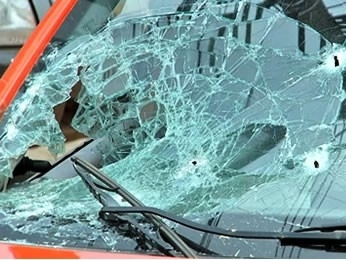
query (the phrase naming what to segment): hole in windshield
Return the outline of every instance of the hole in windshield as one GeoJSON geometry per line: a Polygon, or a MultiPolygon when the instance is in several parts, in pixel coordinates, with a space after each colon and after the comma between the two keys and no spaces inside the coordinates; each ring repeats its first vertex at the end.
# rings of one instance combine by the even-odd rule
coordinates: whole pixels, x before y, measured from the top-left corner
{"type": "Polygon", "coordinates": [[[334,56],[334,61],[335,67],[337,67],[341,64],[340,63],[337,56],[334,56]]]}

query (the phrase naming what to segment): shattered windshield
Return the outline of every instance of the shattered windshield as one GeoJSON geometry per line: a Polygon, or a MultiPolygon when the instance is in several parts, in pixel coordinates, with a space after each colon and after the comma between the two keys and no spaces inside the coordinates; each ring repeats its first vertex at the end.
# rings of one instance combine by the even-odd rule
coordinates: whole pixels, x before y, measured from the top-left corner
{"type": "MultiPolygon", "coordinates": [[[[343,169],[345,157],[343,134],[345,130],[344,78],[346,63],[344,27],[346,4],[340,1],[208,1],[148,1],[140,7],[131,7],[129,3],[122,6],[122,13],[109,21],[104,28],[96,33],[79,36],[45,56],[46,68],[42,71],[31,75],[25,86],[26,91],[16,99],[3,119],[4,131],[0,146],[0,167],[2,175],[10,176],[15,161],[33,144],[48,146],[53,153],[62,152],[64,139],[58,124],[54,119],[53,108],[68,99],[72,88],[79,84],[80,90],[77,99],[79,107],[72,124],[75,129],[92,138],[105,140],[98,148],[103,157],[103,171],[129,190],[145,204],[167,210],[183,216],[237,210],[262,214],[280,214],[293,217],[298,214],[313,216],[300,225],[308,225],[314,216],[344,216],[346,202],[344,189],[346,182],[343,169]]],[[[89,212],[89,218],[95,217],[98,206],[78,178],[58,182],[50,180],[41,183],[19,186],[0,195],[0,203],[6,208],[17,208],[17,215],[25,218],[28,210],[42,214],[48,211],[64,217],[89,212]]],[[[7,221],[14,221],[12,214],[7,221]]]]}

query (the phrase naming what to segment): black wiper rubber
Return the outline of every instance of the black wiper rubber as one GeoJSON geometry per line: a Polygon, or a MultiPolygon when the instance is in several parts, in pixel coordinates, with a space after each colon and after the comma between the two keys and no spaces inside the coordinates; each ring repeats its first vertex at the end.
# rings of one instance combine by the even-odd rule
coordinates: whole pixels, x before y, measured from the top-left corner
{"type": "MultiPolygon", "coordinates": [[[[135,207],[145,207],[145,205],[124,188],[113,180],[107,176],[103,174],[95,167],[91,164],[77,157],[72,157],[71,159],[74,164],[80,167],[88,172],[103,183],[104,185],[108,186],[109,190],[113,191],[124,198],[128,203],[135,207]]],[[[190,258],[197,258],[195,252],[181,239],[177,233],[176,233],[161,220],[157,216],[149,214],[143,214],[146,219],[153,224],[160,230],[164,237],[174,248],[182,253],[185,257],[190,258]]]]}
{"type": "Polygon", "coordinates": [[[121,214],[137,213],[144,214],[150,214],[158,216],[179,224],[194,230],[227,237],[249,239],[276,239],[280,241],[283,246],[293,245],[300,246],[325,246],[346,245],[346,233],[325,233],[281,232],[265,232],[251,231],[229,230],[197,223],[170,213],[163,210],[152,207],[103,207],[100,212],[100,217],[110,220],[112,215],[121,214]]]}
{"type": "Polygon", "coordinates": [[[326,226],[314,227],[304,228],[295,230],[293,231],[297,233],[310,232],[316,231],[319,232],[327,232],[342,231],[346,231],[346,225],[332,225],[330,226],[326,226]]]}

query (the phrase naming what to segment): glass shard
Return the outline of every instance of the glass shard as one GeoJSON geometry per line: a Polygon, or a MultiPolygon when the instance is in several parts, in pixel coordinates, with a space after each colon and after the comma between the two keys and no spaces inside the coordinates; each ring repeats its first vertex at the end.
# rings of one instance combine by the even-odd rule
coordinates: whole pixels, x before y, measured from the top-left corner
{"type": "Polygon", "coordinates": [[[286,179],[289,184],[284,196],[272,198],[271,202],[282,201],[289,203],[306,179],[313,175],[324,173],[330,169],[334,149],[341,145],[335,143],[340,109],[344,97],[342,72],[345,67],[344,46],[332,44],[319,33],[302,23],[274,10],[241,1],[196,1],[193,9],[182,12],[166,12],[172,8],[161,8],[152,13],[138,13],[113,19],[98,34],[79,37],[50,55],[48,69],[32,76],[28,82],[28,90],[14,102],[6,117],[6,132],[0,145],[0,173],[9,177],[15,161],[33,144],[46,145],[55,153],[60,152],[64,140],[53,114],[53,107],[67,100],[72,87],[79,82],[83,85],[78,97],[79,108],[73,120],[73,128],[93,138],[107,139],[100,148],[104,156],[104,170],[148,205],[163,208],[182,214],[223,210],[242,205],[249,208],[269,208],[270,202],[262,200],[264,196],[284,185],[286,179]],[[250,203],[257,195],[256,190],[262,187],[265,192],[261,193],[261,204],[250,203]],[[296,182],[300,184],[294,189],[288,188],[296,182]],[[339,62],[335,66],[335,56],[339,62]]]}

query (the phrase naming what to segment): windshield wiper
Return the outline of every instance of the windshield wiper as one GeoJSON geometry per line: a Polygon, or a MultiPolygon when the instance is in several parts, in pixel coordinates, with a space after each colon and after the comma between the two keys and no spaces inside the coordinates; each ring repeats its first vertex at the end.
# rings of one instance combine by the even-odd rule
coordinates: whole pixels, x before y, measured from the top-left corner
{"type": "Polygon", "coordinates": [[[313,231],[322,232],[327,232],[342,231],[346,231],[346,225],[332,225],[328,226],[312,227],[304,228],[303,228],[293,231],[297,233],[308,232],[315,232],[313,231]]]}
{"type": "Polygon", "coordinates": [[[345,233],[346,233],[346,225],[325,225],[327,226],[322,226],[303,228],[295,230],[292,232],[299,233],[306,233],[313,232],[318,235],[319,234],[324,233],[334,234],[340,238],[337,239],[341,240],[336,243],[332,241],[330,241],[326,243],[315,243],[313,244],[309,243],[305,243],[300,246],[305,247],[313,249],[323,249],[327,251],[344,252],[346,252],[346,244],[344,236],[340,234],[345,233]]]}
{"type": "MultiPolygon", "coordinates": [[[[295,246],[319,249],[343,251],[346,246],[346,232],[333,232],[342,228],[312,228],[302,229],[292,232],[278,232],[256,231],[227,230],[222,228],[205,225],[175,215],[157,208],[144,206],[142,203],[137,204],[134,200],[131,207],[117,206],[108,206],[107,203],[101,203],[104,205],[99,214],[100,218],[106,221],[113,221],[117,219],[119,215],[134,213],[141,214],[147,217],[152,217],[156,220],[160,217],[184,226],[193,230],[232,238],[253,239],[263,239],[267,240],[274,239],[279,240],[282,246],[295,246]],[[310,232],[313,231],[321,231],[324,230],[323,232],[310,232]]],[[[90,164],[78,158],[71,159],[79,166],[89,172],[105,184],[95,184],[100,188],[116,192],[127,200],[130,197],[134,196],[96,168],[90,164]]],[[[174,231],[167,227],[171,231],[177,235],[174,231]]]]}
{"type": "Polygon", "coordinates": [[[175,215],[160,209],[152,207],[125,207],[103,207],[100,212],[100,217],[109,220],[118,214],[140,213],[142,214],[147,213],[161,217],[194,230],[227,237],[247,239],[276,239],[280,241],[282,246],[305,246],[303,245],[312,246],[331,246],[342,245],[346,246],[346,233],[337,233],[333,231],[342,230],[341,227],[346,229],[345,225],[338,228],[332,227],[325,227],[324,233],[309,233],[312,231],[323,230],[324,228],[311,228],[303,229],[292,232],[272,232],[228,230],[222,228],[214,227],[192,221],[175,215]]]}
{"type": "MultiPolygon", "coordinates": [[[[122,197],[130,204],[137,207],[145,207],[142,203],[124,188],[105,175],[92,165],[85,161],[76,157],[70,158],[74,164],[74,167],[76,171],[95,198],[104,206],[111,204],[119,205],[111,196],[99,189],[103,189],[117,193],[122,197]],[[87,175],[80,172],[75,166],[76,165],[80,167],[102,182],[102,184],[92,181],[87,175]]],[[[185,257],[192,258],[197,258],[195,252],[184,242],[180,236],[171,229],[160,219],[155,216],[148,214],[143,214],[147,220],[155,226],[160,231],[165,239],[178,251],[182,253],[185,257]]],[[[149,241],[153,241],[157,244],[160,251],[167,255],[176,256],[172,251],[163,246],[160,240],[150,235],[146,231],[142,229],[141,232],[149,237],[149,241]]],[[[126,219],[122,218],[138,228],[140,225],[132,218],[126,215],[126,219]]]]}

